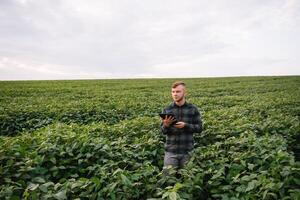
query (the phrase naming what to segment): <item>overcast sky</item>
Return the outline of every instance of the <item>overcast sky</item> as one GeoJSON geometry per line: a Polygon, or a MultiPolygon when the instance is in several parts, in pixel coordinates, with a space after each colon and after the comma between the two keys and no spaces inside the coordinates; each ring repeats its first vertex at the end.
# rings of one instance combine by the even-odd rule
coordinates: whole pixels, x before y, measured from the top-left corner
{"type": "Polygon", "coordinates": [[[0,80],[46,79],[115,78],[169,77],[197,77],[230,76],[276,75],[300,75],[300,0],[209,0],[135,0],[0,0],[0,80]]]}

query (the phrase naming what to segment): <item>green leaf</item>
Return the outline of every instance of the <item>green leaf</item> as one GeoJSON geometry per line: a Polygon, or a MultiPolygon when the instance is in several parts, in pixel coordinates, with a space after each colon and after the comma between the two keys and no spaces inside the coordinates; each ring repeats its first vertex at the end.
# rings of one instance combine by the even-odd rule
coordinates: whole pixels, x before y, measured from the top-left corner
{"type": "Polygon", "coordinates": [[[251,180],[253,181],[249,182],[247,187],[245,191],[247,192],[253,190],[255,188],[257,180],[251,180]]]}
{"type": "Polygon", "coordinates": [[[221,187],[223,191],[227,191],[233,188],[232,187],[231,185],[225,185],[221,187]]]}
{"type": "Polygon", "coordinates": [[[91,180],[94,184],[95,183],[96,186],[99,187],[101,183],[99,178],[97,177],[92,177],[91,180]]]}
{"type": "Polygon", "coordinates": [[[48,193],[48,189],[47,186],[43,184],[44,185],[40,185],[39,188],[41,191],[46,193],[47,191],[48,193]]]}
{"type": "Polygon", "coordinates": [[[243,181],[247,181],[247,182],[251,180],[251,177],[247,175],[244,176],[240,179],[243,181]]]}
{"type": "Polygon", "coordinates": [[[163,199],[167,197],[168,197],[170,192],[166,192],[162,195],[162,199],[163,199]]]}
{"type": "Polygon", "coordinates": [[[112,175],[113,176],[117,174],[118,173],[124,171],[122,169],[118,168],[117,171],[116,169],[112,175]]]}
{"type": "Polygon", "coordinates": [[[184,185],[180,183],[176,183],[172,191],[176,192],[181,188],[184,186],[184,185]]]}
{"type": "Polygon", "coordinates": [[[31,183],[30,183],[27,188],[32,191],[38,188],[39,184],[31,183]]]}
{"type": "Polygon", "coordinates": [[[265,199],[268,192],[268,190],[265,190],[263,194],[263,200],[265,199]]]}
{"type": "Polygon", "coordinates": [[[12,200],[20,200],[20,197],[18,196],[13,196],[9,199],[12,200]]]}
{"type": "Polygon", "coordinates": [[[169,193],[169,198],[172,200],[176,200],[177,198],[177,193],[174,191],[169,193]]]}
{"type": "Polygon", "coordinates": [[[121,174],[122,183],[127,186],[132,186],[132,184],[130,180],[123,174],[121,174]]]}
{"type": "Polygon", "coordinates": [[[243,185],[241,185],[237,187],[236,190],[237,192],[244,193],[246,189],[247,188],[243,185]]]}
{"type": "Polygon", "coordinates": [[[112,200],[115,200],[116,198],[116,196],[114,192],[110,193],[110,196],[112,200]]]}
{"type": "Polygon", "coordinates": [[[116,189],[115,188],[118,184],[118,182],[115,182],[110,184],[112,186],[109,186],[109,191],[112,192],[116,189]]]}
{"type": "Polygon", "coordinates": [[[54,164],[56,164],[56,159],[57,158],[53,157],[49,159],[51,160],[50,161],[54,164]]]}
{"type": "Polygon", "coordinates": [[[41,185],[40,184],[40,188],[39,186],[40,190],[44,191],[42,192],[47,192],[48,191],[48,187],[50,186],[54,186],[54,183],[52,182],[49,182],[45,183],[41,185]]]}
{"type": "Polygon", "coordinates": [[[57,171],[58,170],[57,166],[54,166],[50,168],[50,171],[57,171]]]}
{"type": "Polygon", "coordinates": [[[44,178],[40,177],[35,177],[35,179],[34,177],[32,181],[34,182],[41,183],[45,183],[46,181],[45,182],[44,178]]]}
{"type": "Polygon", "coordinates": [[[253,170],[255,166],[254,164],[248,163],[248,168],[249,170],[253,170]]]}
{"type": "Polygon", "coordinates": [[[84,184],[81,182],[75,182],[71,185],[71,189],[74,190],[74,188],[76,188],[81,186],[84,184]]]}
{"type": "Polygon", "coordinates": [[[67,191],[63,190],[61,191],[60,191],[54,195],[55,198],[59,200],[63,200],[67,199],[66,192],[67,191]]]}
{"type": "Polygon", "coordinates": [[[298,178],[293,178],[293,181],[296,183],[294,184],[300,185],[300,179],[298,178]]]}

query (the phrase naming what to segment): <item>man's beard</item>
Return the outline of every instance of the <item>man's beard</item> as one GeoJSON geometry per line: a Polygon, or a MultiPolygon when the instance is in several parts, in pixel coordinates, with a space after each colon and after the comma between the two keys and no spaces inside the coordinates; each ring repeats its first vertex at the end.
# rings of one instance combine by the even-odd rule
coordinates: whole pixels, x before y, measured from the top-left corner
{"type": "Polygon", "coordinates": [[[179,102],[183,100],[184,96],[183,96],[179,99],[175,101],[178,102],[179,102]]]}

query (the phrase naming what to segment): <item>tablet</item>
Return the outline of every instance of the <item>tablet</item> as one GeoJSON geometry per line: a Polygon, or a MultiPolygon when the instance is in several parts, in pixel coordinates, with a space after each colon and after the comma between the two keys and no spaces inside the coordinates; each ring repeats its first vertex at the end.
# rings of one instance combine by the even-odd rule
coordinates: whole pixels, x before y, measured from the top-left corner
{"type": "Polygon", "coordinates": [[[165,113],[161,113],[159,114],[162,119],[164,119],[168,116],[169,117],[170,116],[174,117],[175,121],[172,123],[177,123],[178,122],[174,114],[172,113],[167,114],[165,113]]]}

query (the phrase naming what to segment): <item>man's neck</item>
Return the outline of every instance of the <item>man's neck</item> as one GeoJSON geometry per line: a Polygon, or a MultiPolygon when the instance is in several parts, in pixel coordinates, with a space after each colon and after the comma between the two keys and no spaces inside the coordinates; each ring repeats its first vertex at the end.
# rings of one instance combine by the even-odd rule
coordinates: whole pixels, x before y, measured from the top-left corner
{"type": "Polygon", "coordinates": [[[177,106],[181,106],[184,105],[185,101],[185,98],[180,101],[178,102],[175,101],[175,103],[177,106]]]}

